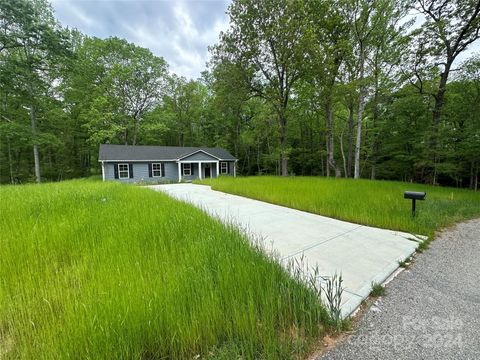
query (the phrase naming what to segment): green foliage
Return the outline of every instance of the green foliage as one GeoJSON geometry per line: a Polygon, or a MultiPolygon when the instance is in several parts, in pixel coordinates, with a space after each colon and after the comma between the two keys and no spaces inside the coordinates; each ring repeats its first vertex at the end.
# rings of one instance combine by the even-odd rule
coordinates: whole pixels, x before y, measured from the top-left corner
{"type": "Polygon", "coordinates": [[[351,222],[388,229],[399,230],[431,237],[435,231],[459,221],[480,216],[480,193],[462,189],[446,188],[401,182],[303,177],[291,177],[287,178],[265,176],[261,177],[221,177],[217,179],[205,180],[205,183],[211,184],[213,189],[261,200],[351,222]],[[427,193],[426,201],[417,202],[417,217],[411,218],[411,203],[402,197],[405,190],[423,191],[427,193]]]}
{"type": "Polygon", "coordinates": [[[374,297],[378,297],[383,296],[386,294],[386,290],[385,287],[380,284],[376,283],[372,283],[371,285],[372,289],[370,293],[370,296],[374,297]]]}
{"type": "Polygon", "coordinates": [[[85,179],[54,184],[0,187],[0,226],[2,233],[0,240],[0,346],[2,359],[103,358],[107,359],[182,358],[216,355],[221,358],[244,358],[283,359],[305,355],[313,341],[323,334],[330,321],[316,294],[299,281],[291,278],[278,263],[250,245],[247,239],[232,227],[226,227],[195,208],[148,189],[85,179]]]}
{"type": "Polygon", "coordinates": [[[10,167],[10,181],[15,183],[16,179],[13,173],[13,151],[23,151],[26,147],[33,148],[36,180],[40,182],[41,176],[38,148],[42,147],[51,152],[55,151],[57,146],[60,141],[58,132],[52,131],[50,120],[54,123],[60,103],[56,98],[59,94],[59,84],[63,79],[70,54],[70,44],[68,40],[68,32],[61,28],[54,18],[51,8],[45,0],[21,0],[15,3],[3,0],[0,3],[0,25],[2,32],[0,39],[0,94],[1,98],[0,121],[10,123],[6,132],[2,137],[7,143],[8,159],[10,167]],[[24,128],[24,142],[16,141],[10,130],[24,128]]]}
{"type": "Polygon", "coordinates": [[[445,18],[439,22],[432,21],[428,13],[421,28],[409,32],[411,8],[420,4],[402,0],[353,1],[349,0],[281,1],[234,0],[229,8],[230,26],[220,37],[220,42],[210,48],[212,56],[208,69],[196,81],[168,73],[168,65],[162,57],[119,38],[90,38],[77,31],[62,28],[55,19],[48,3],[43,0],[0,0],[0,182],[20,183],[34,180],[34,164],[40,165],[45,181],[87,176],[100,173],[97,157],[99,143],[224,147],[237,157],[239,175],[277,174],[354,176],[354,162],[362,177],[430,183],[477,189],[480,169],[479,76],[480,63],[477,55],[459,65],[454,78],[446,76],[439,65],[448,42],[458,55],[478,36],[474,31],[479,24],[474,1],[451,1],[444,7],[430,1],[423,2],[445,18]],[[441,108],[433,121],[433,112],[438,106],[436,90],[442,89],[441,108]],[[357,142],[359,157],[355,162],[354,155],[357,142]],[[441,76],[449,81],[439,86],[441,76]]]}
{"type": "Polygon", "coordinates": [[[416,250],[420,253],[421,253],[426,250],[428,249],[430,242],[430,240],[426,240],[428,241],[424,241],[420,243],[416,250]]]}
{"type": "Polygon", "coordinates": [[[136,144],[143,122],[145,114],[151,111],[157,106],[167,90],[167,65],[163,58],[155,56],[147,49],[136,46],[122,39],[114,38],[103,40],[95,38],[91,39],[86,38],[79,47],[76,60],[72,71],[74,75],[66,86],[67,102],[72,104],[72,112],[82,119],[91,143],[98,146],[101,142],[119,141],[130,144],[136,144]],[[83,96],[88,93],[88,99],[78,99],[83,96]]]}
{"type": "Polygon", "coordinates": [[[227,63],[240,68],[251,93],[255,96],[262,98],[275,114],[279,125],[278,140],[278,147],[280,171],[284,175],[288,174],[288,160],[289,148],[287,140],[288,124],[287,111],[293,88],[305,69],[306,47],[303,34],[307,32],[308,26],[304,14],[304,7],[301,1],[273,0],[260,1],[249,0],[245,1],[234,1],[230,6],[228,11],[231,25],[228,31],[221,34],[220,44],[213,48],[214,58],[217,64],[227,63]]]}

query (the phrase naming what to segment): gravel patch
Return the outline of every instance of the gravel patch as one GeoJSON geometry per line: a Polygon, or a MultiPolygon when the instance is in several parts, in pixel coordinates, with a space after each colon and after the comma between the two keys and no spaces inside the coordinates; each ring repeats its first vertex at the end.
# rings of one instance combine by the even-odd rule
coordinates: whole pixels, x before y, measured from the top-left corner
{"type": "Polygon", "coordinates": [[[399,274],[386,288],[386,296],[377,300],[355,327],[353,334],[317,359],[429,359],[480,359],[480,219],[459,224],[438,235],[424,254],[420,254],[410,268],[399,274]]]}

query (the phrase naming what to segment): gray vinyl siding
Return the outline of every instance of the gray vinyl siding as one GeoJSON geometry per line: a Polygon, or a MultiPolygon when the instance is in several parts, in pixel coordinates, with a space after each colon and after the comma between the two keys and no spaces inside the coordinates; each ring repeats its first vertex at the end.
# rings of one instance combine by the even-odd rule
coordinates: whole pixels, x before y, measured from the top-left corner
{"type": "Polygon", "coordinates": [[[164,168],[165,172],[164,177],[161,178],[166,180],[164,181],[173,182],[178,182],[178,164],[175,162],[164,162],[164,168]]]}
{"type": "Polygon", "coordinates": [[[105,180],[112,180],[119,181],[127,183],[142,182],[167,182],[178,181],[178,175],[177,164],[174,162],[163,162],[164,166],[164,176],[160,177],[150,177],[148,163],[144,163],[136,162],[131,163],[133,167],[133,178],[123,179],[115,179],[114,167],[117,164],[125,162],[120,162],[118,163],[105,163],[105,180]]]}
{"type": "Polygon", "coordinates": [[[118,163],[105,163],[105,180],[114,180],[123,182],[130,183],[141,181],[141,179],[148,179],[149,174],[148,169],[148,163],[133,163],[133,173],[134,177],[126,179],[115,179],[114,166],[117,166],[117,164],[129,164],[125,162],[120,162],[118,163]]]}
{"type": "MultiPolygon", "coordinates": [[[[184,176],[182,171],[182,181],[191,181],[199,178],[199,176],[198,163],[191,163],[191,167],[193,170],[193,175],[189,176],[184,176]]],[[[178,182],[178,177],[177,180],[178,182]]],[[[180,168],[182,169],[182,167],[180,168]]]]}
{"type": "MultiPolygon", "coordinates": [[[[164,172],[162,177],[149,177],[149,163],[143,162],[130,162],[132,163],[124,162],[112,163],[104,162],[105,170],[105,180],[110,180],[119,181],[127,183],[144,182],[178,182],[178,164],[175,162],[160,162],[164,164],[164,172]],[[114,166],[120,163],[132,164],[133,170],[133,178],[123,179],[115,179],[114,166]]],[[[211,170],[210,171],[211,177],[216,177],[217,171],[217,163],[202,163],[201,166],[202,178],[205,178],[205,168],[209,165],[211,170]]],[[[191,163],[193,170],[193,176],[182,176],[182,181],[191,181],[199,178],[199,168],[198,163],[191,163]]],[[[233,176],[234,161],[228,161],[229,167],[229,176],[233,176]]],[[[200,155],[206,156],[205,154],[201,153],[200,155]]],[[[199,159],[191,161],[200,161],[199,159]]],[[[205,158],[201,160],[209,160],[205,158]]]]}
{"type": "Polygon", "coordinates": [[[219,176],[233,176],[234,174],[234,170],[235,162],[233,161],[220,161],[219,164],[220,168],[219,169],[219,176]],[[221,165],[222,162],[227,162],[228,166],[228,174],[222,174],[220,173],[221,165]]]}
{"type": "Polygon", "coordinates": [[[218,161],[218,159],[208,155],[203,152],[200,151],[192,155],[181,159],[182,162],[195,161],[218,161]]]}

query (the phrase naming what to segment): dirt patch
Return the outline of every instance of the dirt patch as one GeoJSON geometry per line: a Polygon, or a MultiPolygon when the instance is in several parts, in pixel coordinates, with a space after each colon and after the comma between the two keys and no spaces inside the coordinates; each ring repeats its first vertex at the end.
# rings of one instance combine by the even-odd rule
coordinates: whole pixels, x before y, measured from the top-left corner
{"type": "Polygon", "coordinates": [[[13,338],[14,337],[8,336],[3,336],[1,337],[0,338],[0,359],[2,359],[4,355],[6,355],[13,350],[14,343],[13,338]]]}

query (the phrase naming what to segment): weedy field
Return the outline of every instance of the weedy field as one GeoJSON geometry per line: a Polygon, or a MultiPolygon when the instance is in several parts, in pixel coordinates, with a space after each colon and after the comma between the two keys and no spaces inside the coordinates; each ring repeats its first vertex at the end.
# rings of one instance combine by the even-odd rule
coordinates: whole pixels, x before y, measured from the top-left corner
{"type": "Polygon", "coordinates": [[[0,358],[5,359],[99,359],[153,359],[204,358],[256,358],[277,359],[302,357],[328,328],[329,317],[313,291],[289,276],[277,263],[249,244],[245,237],[236,230],[225,226],[189,205],[175,201],[160,193],[133,186],[84,180],[77,180],[53,184],[0,187],[0,358]]]}
{"type": "Polygon", "coordinates": [[[459,221],[480,216],[480,193],[469,190],[400,182],[325,178],[321,177],[291,177],[258,176],[254,177],[222,177],[202,182],[211,185],[213,189],[260,200],[351,222],[372,226],[431,236],[435,231],[459,221]],[[425,201],[417,201],[417,217],[411,218],[411,200],[404,200],[403,195],[404,190],[425,191],[427,196],[425,201]]]}

